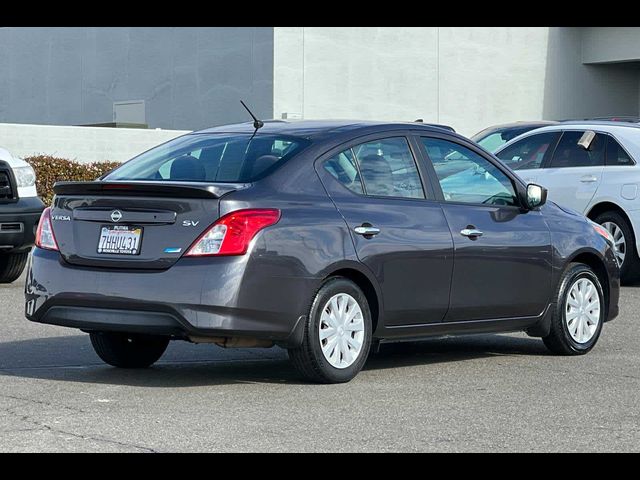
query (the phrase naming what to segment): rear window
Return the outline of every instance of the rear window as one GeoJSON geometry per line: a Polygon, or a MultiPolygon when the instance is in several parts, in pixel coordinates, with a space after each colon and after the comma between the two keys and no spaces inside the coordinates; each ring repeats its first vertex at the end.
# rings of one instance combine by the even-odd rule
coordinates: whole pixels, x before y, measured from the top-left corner
{"type": "Polygon", "coordinates": [[[129,161],[106,176],[103,180],[153,180],[191,182],[252,182],[270,174],[311,143],[305,139],[275,135],[227,134],[193,134],[177,138],[150,150],[129,161]]]}

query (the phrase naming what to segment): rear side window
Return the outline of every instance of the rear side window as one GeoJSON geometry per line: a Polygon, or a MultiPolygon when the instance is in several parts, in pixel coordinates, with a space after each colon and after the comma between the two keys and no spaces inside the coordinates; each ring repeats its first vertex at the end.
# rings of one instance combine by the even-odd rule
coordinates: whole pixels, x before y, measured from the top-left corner
{"type": "Polygon", "coordinates": [[[376,196],[425,199],[425,195],[421,181],[414,158],[407,141],[404,137],[394,137],[361,144],[340,153],[324,162],[324,168],[337,180],[353,192],[372,196],[376,196]]]}
{"type": "Polygon", "coordinates": [[[352,151],[350,149],[340,153],[324,162],[324,168],[337,180],[350,190],[359,194],[363,194],[364,192],[359,173],[352,151]]]}
{"type": "Polygon", "coordinates": [[[611,166],[620,166],[633,165],[634,163],[632,159],[617,141],[612,137],[608,136],[607,140],[606,155],[606,165],[611,166]]]}
{"type": "Polygon", "coordinates": [[[541,168],[544,158],[550,155],[560,135],[558,132],[548,132],[529,136],[521,140],[516,142],[497,154],[498,158],[514,170],[524,170],[541,168]]]}
{"type": "Polygon", "coordinates": [[[251,182],[270,174],[285,162],[306,147],[310,143],[307,139],[258,134],[254,136],[250,134],[193,134],[180,137],[141,154],[104,177],[105,180],[151,180],[193,182],[251,182]]]}
{"type": "Polygon", "coordinates": [[[585,132],[583,131],[565,131],[562,136],[554,153],[549,167],[554,168],[589,167],[601,166],[604,165],[606,135],[596,134],[588,150],[577,144],[585,132]]]}

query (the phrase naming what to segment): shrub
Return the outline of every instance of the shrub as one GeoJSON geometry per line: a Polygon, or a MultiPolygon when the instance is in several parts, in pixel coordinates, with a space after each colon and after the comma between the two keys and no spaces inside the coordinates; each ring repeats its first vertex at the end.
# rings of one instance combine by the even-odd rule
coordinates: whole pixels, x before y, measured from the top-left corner
{"type": "Polygon", "coordinates": [[[82,163],[46,155],[40,155],[23,158],[35,169],[36,179],[36,188],[39,196],[46,205],[50,205],[53,197],[53,186],[56,181],[92,181],[120,165],[120,162],[104,162],[82,163]]]}

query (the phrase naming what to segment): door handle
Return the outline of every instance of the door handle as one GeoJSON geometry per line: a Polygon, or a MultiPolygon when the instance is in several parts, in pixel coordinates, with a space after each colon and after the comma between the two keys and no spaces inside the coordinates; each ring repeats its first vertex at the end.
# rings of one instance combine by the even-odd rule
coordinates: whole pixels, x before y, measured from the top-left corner
{"type": "Polygon", "coordinates": [[[586,175],[580,178],[580,180],[581,182],[586,183],[592,183],[597,181],[598,179],[596,176],[592,175],[586,175]]]}
{"type": "Polygon", "coordinates": [[[367,237],[368,236],[372,236],[376,235],[380,233],[380,229],[369,225],[363,225],[354,228],[354,232],[357,234],[367,237]]]}
{"type": "Polygon", "coordinates": [[[462,230],[461,230],[460,234],[467,237],[474,239],[475,238],[483,236],[483,232],[474,228],[466,228],[462,230]]]}

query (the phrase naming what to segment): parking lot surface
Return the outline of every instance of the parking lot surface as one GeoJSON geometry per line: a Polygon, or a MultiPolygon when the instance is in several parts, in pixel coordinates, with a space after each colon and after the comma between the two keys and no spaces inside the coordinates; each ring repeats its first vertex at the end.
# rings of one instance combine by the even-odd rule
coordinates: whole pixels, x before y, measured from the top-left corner
{"type": "Polygon", "coordinates": [[[312,385],[302,383],[281,348],[225,350],[214,346],[172,342],[163,358],[151,370],[119,370],[103,364],[92,350],[88,335],[75,330],[32,323],[23,318],[23,280],[0,287],[0,451],[132,451],[136,452],[189,451],[568,451],[639,451],[640,441],[640,287],[623,287],[620,317],[605,326],[599,343],[588,356],[569,358],[549,355],[541,341],[522,334],[473,336],[429,340],[421,343],[386,345],[351,383],[340,385],[312,385]]]}

